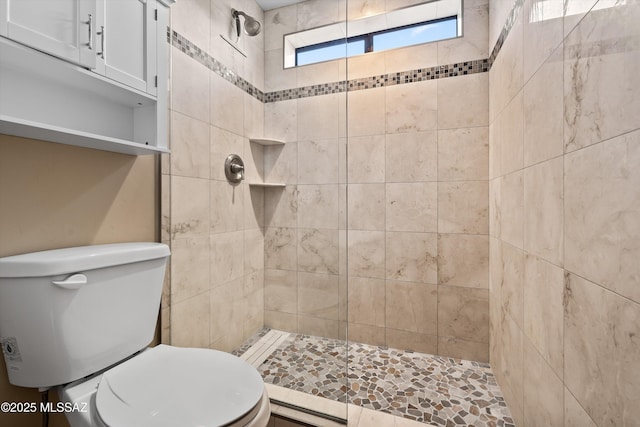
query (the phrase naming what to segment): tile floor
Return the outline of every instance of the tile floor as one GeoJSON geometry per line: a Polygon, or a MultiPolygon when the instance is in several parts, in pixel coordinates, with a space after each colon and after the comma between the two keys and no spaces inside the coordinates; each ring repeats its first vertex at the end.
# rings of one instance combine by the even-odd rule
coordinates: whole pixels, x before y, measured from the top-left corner
{"type": "MultiPolygon", "coordinates": [[[[392,421],[396,417],[435,426],[513,427],[514,424],[491,369],[488,364],[350,342],[347,349],[344,341],[298,334],[291,334],[278,339],[277,346],[266,353],[265,360],[255,363],[266,383],[342,402],[347,399],[350,404],[349,425],[353,425],[354,417],[374,417],[380,412],[391,415],[385,425],[401,425],[401,421],[392,421]],[[346,367],[348,359],[348,374],[346,367]]],[[[247,352],[271,331],[265,328],[234,353],[239,356],[247,352]]]]}

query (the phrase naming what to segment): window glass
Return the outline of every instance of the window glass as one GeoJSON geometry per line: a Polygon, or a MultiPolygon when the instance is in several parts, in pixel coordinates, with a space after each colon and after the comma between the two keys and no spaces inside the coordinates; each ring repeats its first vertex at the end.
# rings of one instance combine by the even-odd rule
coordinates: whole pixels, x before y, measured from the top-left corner
{"type": "Polygon", "coordinates": [[[434,22],[428,22],[403,28],[395,29],[390,30],[373,35],[373,51],[380,51],[424,43],[456,37],[457,33],[457,19],[454,17],[434,22]]]}
{"type": "Polygon", "coordinates": [[[304,65],[346,57],[365,53],[365,40],[361,38],[351,40],[347,41],[346,39],[334,41],[296,49],[296,66],[304,65]]]}

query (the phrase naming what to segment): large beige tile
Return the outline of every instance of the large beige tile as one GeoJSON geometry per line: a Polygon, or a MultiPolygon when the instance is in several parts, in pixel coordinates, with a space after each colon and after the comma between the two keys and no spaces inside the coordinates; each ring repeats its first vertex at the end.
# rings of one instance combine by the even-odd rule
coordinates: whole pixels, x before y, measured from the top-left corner
{"type": "Polygon", "coordinates": [[[438,129],[464,128],[489,125],[489,83],[488,72],[475,74],[439,79],[437,89],[437,123],[438,129]],[[462,108],[461,99],[465,100],[462,108]]]}
{"type": "Polygon", "coordinates": [[[244,335],[243,324],[243,320],[245,316],[243,304],[243,279],[239,278],[231,281],[210,291],[211,302],[210,315],[211,319],[210,330],[210,339],[212,348],[224,351],[231,351],[238,347],[242,344],[244,335]]]}
{"type": "Polygon", "coordinates": [[[297,185],[297,142],[288,142],[283,146],[274,146],[264,151],[263,158],[264,166],[264,182],[283,183],[290,185],[297,185]]]}
{"type": "Polygon", "coordinates": [[[375,278],[385,279],[385,261],[386,257],[385,244],[385,233],[381,231],[348,231],[348,276],[375,278]]]}
{"type": "Polygon", "coordinates": [[[210,249],[211,283],[213,287],[215,287],[236,279],[241,278],[244,274],[244,260],[245,256],[244,249],[244,231],[234,231],[236,232],[222,233],[210,236],[210,249]]]}
{"type": "Polygon", "coordinates": [[[265,136],[272,138],[280,139],[286,142],[293,142],[298,140],[298,99],[276,102],[272,102],[264,104],[264,128],[265,136]]]}
{"type": "Polygon", "coordinates": [[[344,102],[344,98],[338,95],[342,94],[328,94],[330,95],[315,96],[298,99],[297,120],[298,118],[298,141],[308,140],[331,139],[340,137],[340,129],[339,125],[340,121],[341,102],[344,102]]]}
{"type": "Polygon", "coordinates": [[[487,363],[489,362],[489,345],[490,344],[464,340],[458,338],[448,337],[438,337],[438,349],[437,354],[443,356],[451,357],[468,360],[487,363]]]}
{"type": "Polygon", "coordinates": [[[488,234],[489,229],[488,218],[489,186],[487,181],[463,181],[459,182],[438,182],[438,232],[447,233],[488,234]]]}
{"type": "Polygon", "coordinates": [[[264,303],[265,299],[264,288],[264,270],[260,270],[251,273],[244,276],[243,298],[242,302],[243,306],[243,342],[253,336],[264,327],[264,303]]]}
{"type": "Polygon", "coordinates": [[[386,278],[395,280],[415,282],[437,284],[437,233],[429,233],[394,232],[386,232],[386,278]]]}
{"type": "Polygon", "coordinates": [[[500,290],[501,299],[500,306],[504,313],[510,316],[515,322],[520,329],[523,329],[524,323],[524,254],[523,250],[517,248],[507,243],[501,244],[501,257],[500,264],[502,268],[502,280],[500,290]]]}
{"type": "Polygon", "coordinates": [[[565,427],[597,427],[593,420],[589,416],[576,400],[576,399],[565,386],[564,393],[564,423],[565,427]]]}
{"type": "Polygon", "coordinates": [[[386,328],[386,346],[394,348],[413,351],[430,354],[436,354],[437,350],[437,336],[408,331],[386,328]]]}
{"type": "Polygon", "coordinates": [[[479,288],[489,288],[489,238],[485,235],[443,234],[438,234],[438,284],[456,286],[479,288]]]}
{"type": "Polygon", "coordinates": [[[383,52],[385,60],[385,73],[402,72],[415,69],[432,67],[438,65],[438,47],[437,43],[427,43],[423,44],[401,48],[391,49],[383,52]]]}
{"type": "Polygon", "coordinates": [[[350,277],[348,283],[348,317],[349,323],[354,323],[381,327],[385,327],[386,323],[385,318],[385,281],[380,279],[350,277]]]}
{"type": "Polygon", "coordinates": [[[565,309],[564,344],[565,355],[564,376],[566,386],[597,425],[620,426],[635,424],[640,417],[640,407],[637,403],[638,385],[640,381],[640,343],[637,338],[640,334],[640,305],[613,293],[575,275],[569,274],[565,284],[565,309]]]}
{"type": "Polygon", "coordinates": [[[248,275],[258,271],[264,270],[264,231],[259,228],[254,229],[248,229],[244,230],[244,274],[248,275]]]}
{"type": "Polygon", "coordinates": [[[244,192],[249,189],[242,185],[234,185],[228,182],[211,180],[210,183],[210,229],[211,233],[219,233],[235,231],[243,229],[244,223],[244,192]]]}
{"type": "Polygon", "coordinates": [[[296,271],[266,269],[264,280],[264,306],[265,310],[290,313],[294,314],[297,313],[298,288],[297,286],[298,280],[296,271]]]}
{"type": "Polygon", "coordinates": [[[524,355],[524,394],[524,418],[526,426],[539,427],[564,427],[564,411],[563,402],[564,386],[561,380],[527,339],[524,339],[525,350],[524,355]]]}
{"type": "Polygon", "coordinates": [[[431,335],[437,335],[437,286],[428,284],[394,281],[396,280],[386,280],[386,292],[385,305],[386,319],[385,326],[392,329],[431,335]]]}
{"type": "Polygon", "coordinates": [[[438,131],[438,181],[457,181],[480,180],[488,179],[489,151],[489,127],[476,127],[474,128],[465,128],[438,131]]]}
{"type": "Polygon", "coordinates": [[[244,92],[233,84],[213,72],[210,72],[211,103],[210,123],[215,126],[225,129],[238,135],[243,135],[244,129],[244,92]]]}
{"type": "Polygon", "coordinates": [[[338,22],[344,15],[340,2],[328,2],[325,0],[310,0],[298,4],[297,13],[297,31],[301,31],[307,29],[338,22]]]}
{"type": "Polygon", "coordinates": [[[265,232],[265,268],[270,269],[296,270],[297,266],[297,230],[294,228],[290,228],[268,227],[265,232]]]}
{"type": "Polygon", "coordinates": [[[298,272],[298,314],[313,317],[327,319],[338,320],[339,304],[339,284],[337,275],[306,273],[298,272]]]}
{"type": "Polygon", "coordinates": [[[284,50],[282,44],[279,48],[268,50],[264,52],[264,66],[265,76],[264,87],[267,92],[277,91],[291,89],[297,87],[297,69],[294,67],[288,68],[284,68],[284,50]]]}
{"type": "Polygon", "coordinates": [[[438,188],[437,183],[433,182],[427,182],[425,183],[390,183],[386,184],[386,230],[393,231],[437,232],[437,222],[438,208],[437,204],[438,188]]]}
{"type": "Polygon", "coordinates": [[[173,240],[171,243],[171,268],[170,272],[171,284],[171,302],[174,304],[208,290],[210,286],[209,251],[209,237],[202,237],[198,238],[173,240]]]}
{"type": "Polygon", "coordinates": [[[210,72],[208,69],[177,49],[171,49],[171,109],[185,115],[199,120],[203,122],[209,123],[210,116],[209,82],[210,72]]]}
{"type": "Polygon", "coordinates": [[[564,77],[565,123],[564,130],[565,152],[572,151],[640,128],[640,88],[637,82],[637,77],[640,72],[640,52],[637,48],[637,41],[640,36],[640,27],[636,24],[640,19],[640,5],[635,2],[608,2],[602,1],[595,5],[593,11],[587,14],[567,37],[564,43],[564,77]]]}
{"type": "Polygon", "coordinates": [[[354,137],[376,135],[383,135],[385,132],[385,88],[376,88],[372,89],[351,91],[347,92],[347,98],[348,102],[347,113],[348,121],[347,126],[349,138],[354,137]]]}
{"type": "Polygon", "coordinates": [[[564,241],[563,234],[563,211],[564,205],[563,188],[563,158],[555,158],[528,168],[524,172],[524,249],[531,253],[539,256],[562,267],[564,251],[563,245],[564,241]]]}
{"type": "Polygon", "coordinates": [[[210,27],[211,23],[210,19],[211,5],[209,0],[196,0],[173,5],[170,9],[171,17],[171,29],[177,32],[189,40],[205,52],[209,52],[210,27]]]}
{"type": "Polygon", "coordinates": [[[385,170],[386,182],[406,182],[429,181],[436,181],[438,177],[438,134],[434,131],[428,131],[424,132],[415,132],[391,134],[386,134],[386,144],[385,148],[386,154],[386,166],[385,170]]]}
{"type": "Polygon", "coordinates": [[[488,24],[489,18],[489,8],[488,4],[474,7],[469,7],[465,4],[462,23],[463,29],[463,37],[438,42],[438,64],[449,64],[477,59],[483,59],[489,57],[489,48],[488,44],[489,28],[488,24]]]}
{"type": "Polygon", "coordinates": [[[509,316],[504,316],[501,321],[498,331],[500,345],[500,349],[495,360],[492,358],[491,363],[498,382],[513,419],[516,425],[524,425],[523,408],[523,372],[525,368],[523,365],[524,356],[523,349],[523,336],[522,331],[509,316]]]}
{"type": "Polygon", "coordinates": [[[336,138],[331,140],[301,141],[297,143],[298,153],[298,166],[297,168],[299,184],[325,184],[338,183],[339,151],[339,144],[336,138]]]}
{"type": "Polygon", "coordinates": [[[298,332],[302,334],[318,336],[334,339],[340,339],[339,326],[339,322],[335,320],[323,318],[319,318],[300,315],[298,318],[298,332]]]}
{"type": "Polygon", "coordinates": [[[209,178],[210,169],[209,160],[209,152],[210,148],[209,137],[209,125],[205,123],[174,111],[171,114],[171,174],[176,175],[200,178],[209,178]]]}
{"type": "MultiPolygon", "coordinates": [[[[508,36],[504,42],[499,54],[492,66],[490,74],[492,91],[490,105],[490,117],[494,118],[503,110],[522,88],[524,83],[523,62],[523,13],[518,13],[508,36]]],[[[513,2],[505,2],[511,5],[513,2]]]]}
{"type": "Polygon", "coordinates": [[[471,341],[489,343],[489,309],[488,290],[443,286],[438,286],[438,336],[459,338],[471,341]]]}
{"type": "Polygon", "coordinates": [[[298,316],[294,314],[268,310],[265,309],[264,316],[264,326],[270,328],[288,332],[297,333],[298,329],[298,316]]]}
{"type": "Polygon", "coordinates": [[[171,180],[171,239],[182,238],[196,237],[208,235],[209,230],[209,181],[202,179],[173,176],[171,180]]]}
{"type": "Polygon", "coordinates": [[[385,230],[385,184],[348,184],[348,229],[353,230],[385,230]]]}
{"type": "Polygon", "coordinates": [[[524,81],[527,81],[537,70],[540,65],[546,60],[562,41],[564,37],[563,32],[563,23],[561,17],[563,13],[563,2],[542,2],[535,0],[524,0],[522,12],[524,17],[523,22],[523,43],[525,55],[523,59],[524,81]]]}
{"type": "Polygon", "coordinates": [[[382,327],[353,323],[349,322],[348,327],[348,340],[351,342],[362,343],[379,346],[386,346],[385,335],[386,328],[382,327]]]}
{"type": "Polygon", "coordinates": [[[524,332],[533,345],[555,372],[559,378],[563,378],[563,323],[564,271],[558,267],[532,255],[527,254],[525,259],[524,280],[524,332]]]}
{"type": "Polygon", "coordinates": [[[386,112],[386,133],[390,134],[394,133],[415,132],[433,130],[437,130],[439,109],[438,101],[438,88],[439,82],[435,80],[429,80],[416,83],[387,86],[384,90],[386,90],[386,100],[385,104],[386,112]]]}
{"type": "Polygon", "coordinates": [[[291,5],[264,12],[265,35],[264,46],[266,51],[274,49],[278,49],[283,47],[283,35],[295,32],[297,27],[297,5],[291,5]]]}
{"type": "Polygon", "coordinates": [[[339,270],[339,237],[338,230],[324,229],[298,229],[298,250],[297,254],[298,262],[298,270],[308,272],[315,273],[338,274],[339,270]]]}
{"type": "Polygon", "coordinates": [[[385,182],[385,138],[382,134],[376,136],[354,137],[350,137],[348,141],[348,157],[347,161],[348,183],[376,183],[385,182]]]}
{"type": "Polygon", "coordinates": [[[500,232],[498,235],[505,241],[519,248],[524,248],[524,173],[521,171],[505,175],[500,181],[500,185],[499,226],[500,232]]]}
{"type": "Polygon", "coordinates": [[[297,186],[293,185],[288,185],[283,189],[279,188],[265,189],[264,207],[265,211],[264,216],[264,222],[266,227],[286,227],[295,228],[297,225],[297,212],[298,208],[297,193],[298,195],[297,186]]]}
{"type": "Polygon", "coordinates": [[[210,341],[209,330],[210,318],[210,302],[209,293],[208,291],[172,305],[171,310],[171,345],[182,347],[193,347],[208,348],[210,341]]]}
{"type": "Polygon", "coordinates": [[[298,227],[309,228],[320,228],[333,229],[337,230],[339,225],[339,188],[337,184],[331,184],[327,185],[298,185],[298,227]]]}
{"type": "Polygon", "coordinates": [[[496,133],[495,138],[499,140],[499,144],[501,152],[500,157],[501,174],[505,174],[522,169],[524,160],[524,115],[523,92],[519,91],[503,111],[496,119],[494,125],[494,129],[496,133]]]}
{"type": "Polygon", "coordinates": [[[640,194],[637,189],[640,178],[640,130],[626,135],[567,155],[565,161],[565,268],[635,301],[640,303],[640,248],[638,244],[638,236],[640,232],[640,194]]]}

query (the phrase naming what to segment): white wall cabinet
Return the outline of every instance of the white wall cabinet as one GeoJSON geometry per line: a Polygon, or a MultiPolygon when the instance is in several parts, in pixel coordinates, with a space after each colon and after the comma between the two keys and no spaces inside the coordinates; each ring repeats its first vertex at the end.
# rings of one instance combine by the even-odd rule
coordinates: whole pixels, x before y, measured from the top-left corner
{"type": "Polygon", "coordinates": [[[167,151],[168,44],[166,38],[169,8],[176,0],[0,0],[0,133],[137,155],[167,151]],[[89,19],[80,18],[91,11],[91,38],[89,34],[89,19]],[[88,50],[93,63],[83,60],[88,50]],[[29,15],[35,12],[36,17],[29,21],[29,15]]]}
{"type": "Polygon", "coordinates": [[[157,41],[156,0],[131,0],[127,1],[97,0],[96,38],[97,50],[96,72],[127,85],[151,94],[156,94],[156,45],[157,41]]]}
{"type": "Polygon", "coordinates": [[[96,5],[95,1],[79,0],[46,0],[36,1],[14,0],[0,0],[0,35],[88,68],[95,68],[96,63],[95,44],[96,5]]]}

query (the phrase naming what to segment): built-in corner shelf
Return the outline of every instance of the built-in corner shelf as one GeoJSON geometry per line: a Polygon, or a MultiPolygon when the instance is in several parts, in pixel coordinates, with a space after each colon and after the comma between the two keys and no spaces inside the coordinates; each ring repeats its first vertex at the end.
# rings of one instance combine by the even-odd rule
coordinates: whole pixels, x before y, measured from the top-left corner
{"type": "Polygon", "coordinates": [[[283,183],[248,183],[250,187],[254,187],[271,188],[285,188],[287,184],[283,183]]]}
{"type": "Polygon", "coordinates": [[[265,146],[269,146],[284,145],[285,141],[273,139],[259,138],[250,138],[250,142],[265,146]]]}

